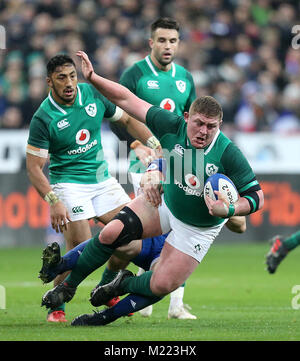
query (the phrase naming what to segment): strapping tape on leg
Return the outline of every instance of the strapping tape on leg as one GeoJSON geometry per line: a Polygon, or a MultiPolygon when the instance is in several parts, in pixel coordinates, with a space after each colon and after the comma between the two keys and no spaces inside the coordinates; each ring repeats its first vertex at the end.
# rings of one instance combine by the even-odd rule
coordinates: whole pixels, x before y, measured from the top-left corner
{"type": "Polygon", "coordinates": [[[121,221],[124,225],[123,229],[117,238],[112,244],[107,246],[115,249],[119,247],[127,244],[133,240],[141,239],[143,232],[143,227],[141,222],[139,218],[129,207],[125,206],[113,219],[113,220],[117,219],[121,221]]]}

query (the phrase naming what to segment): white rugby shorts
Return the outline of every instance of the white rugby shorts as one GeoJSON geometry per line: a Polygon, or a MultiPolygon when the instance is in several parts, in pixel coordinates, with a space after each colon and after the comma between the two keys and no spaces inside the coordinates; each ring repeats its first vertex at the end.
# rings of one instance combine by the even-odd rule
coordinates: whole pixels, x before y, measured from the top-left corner
{"type": "Polygon", "coordinates": [[[113,176],[105,181],[95,184],[60,183],[50,185],[53,190],[62,201],[67,208],[69,212],[71,220],[74,221],[92,218],[96,216],[99,217],[115,209],[120,206],[130,202],[130,198],[122,187],[113,176]]]}
{"type": "Polygon", "coordinates": [[[221,224],[211,227],[198,227],[187,224],[177,219],[171,212],[165,203],[162,195],[162,205],[158,207],[161,225],[163,234],[171,230],[171,231],[166,240],[170,245],[195,259],[200,263],[208,251],[213,242],[220,232],[222,228],[228,219],[225,219],[221,224]]]}
{"type": "Polygon", "coordinates": [[[140,182],[142,177],[144,173],[137,173],[129,172],[129,178],[133,186],[135,197],[137,197],[140,193],[140,182]]]}

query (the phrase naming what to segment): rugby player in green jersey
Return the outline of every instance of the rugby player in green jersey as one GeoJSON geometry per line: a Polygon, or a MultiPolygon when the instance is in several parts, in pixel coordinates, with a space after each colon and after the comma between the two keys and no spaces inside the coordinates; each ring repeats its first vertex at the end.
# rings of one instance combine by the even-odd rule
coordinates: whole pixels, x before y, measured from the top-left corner
{"type": "MultiPolygon", "coordinates": [[[[136,277],[128,270],[120,271],[115,280],[94,290],[91,299],[92,304],[100,306],[113,297],[128,293],[141,297],[143,302],[134,302],[135,311],[158,301],[184,283],[201,261],[226,222],[232,216],[245,216],[262,208],[264,201],[263,193],[248,162],[237,146],[220,131],[222,120],[222,108],[214,98],[207,96],[197,98],[183,117],[152,105],[136,96],[123,86],[100,76],[95,73],[93,67],[86,54],[80,51],[76,53],[82,60],[82,70],[85,77],[100,92],[118,106],[148,126],[160,141],[167,161],[168,174],[165,180],[160,169],[154,171],[158,180],[163,181],[163,195],[160,207],[154,207],[142,194],[133,200],[118,213],[103,229],[100,233],[89,241],[79,258],[76,265],[63,283],[50,290],[43,296],[42,304],[48,308],[72,299],[78,286],[88,275],[107,261],[115,249],[136,239],[151,237],[170,232],[163,247],[159,261],[154,271],[148,271],[136,277]],[[228,205],[224,199],[210,200],[207,207],[203,198],[203,184],[212,171],[222,173],[230,177],[238,189],[240,197],[234,205],[228,205]],[[189,183],[191,175],[196,182],[189,183]]],[[[112,309],[110,320],[101,313],[80,316],[73,321],[73,325],[101,325],[115,320],[112,309]]]]}
{"type": "MultiPolygon", "coordinates": [[[[180,41],[179,36],[180,29],[177,21],[171,18],[160,18],[151,24],[151,32],[149,42],[149,46],[151,50],[150,54],[127,69],[122,74],[119,82],[140,98],[154,105],[156,105],[173,113],[181,116],[188,111],[192,103],[196,97],[194,82],[191,74],[183,67],[177,64],[173,61],[177,53],[180,41]]],[[[140,142],[129,135],[124,128],[119,127],[117,123],[110,123],[111,128],[120,139],[127,141],[128,146],[132,149],[130,155],[129,178],[133,185],[135,195],[137,196],[142,175],[146,168],[143,163],[145,163],[153,157],[153,150],[147,147],[140,142]],[[143,160],[142,164],[139,159],[143,160]]],[[[183,299],[184,293],[184,287],[182,286],[170,294],[170,301],[168,313],[168,318],[193,319],[197,318],[184,307],[183,299]]],[[[234,217],[227,224],[228,228],[235,232],[243,233],[246,228],[246,221],[245,217],[234,217]]],[[[122,269],[124,266],[118,257],[113,255],[110,259],[106,268],[104,274],[110,269],[122,269]]],[[[146,317],[150,316],[152,312],[152,306],[150,306],[139,312],[146,317]]],[[[140,267],[138,274],[143,273],[140,267]]]]}
{"type": "MultiPolygon", "coordinates": [[[[183,115],[184,112],[188,110],[192,102],[196,97],[194,82],[191,74],[183,67],[177,64],[173,61],[177,53],[180,41],[179,36],[179,25],[176,20],[169,18],[160,18],[151,24],[151,32],[149,42],[149,46],[151,50],[150,54],[143,59],[137,62],[123,72],[119,82],[140,98],[178,115],[183,115]]],[[[131,150],[130,155],[129,178],[133,186],[135,195],[137,196],[142,175],[146,168],[144,164],[153,159],[153,150],[132,137],[126,130],[115,123],[110,123],[111,130],[122,140],[125,140],[131,150]]],[[[197,318],[188,311],[183,302],[184,290],[184,285],[170,294],[170,302],[168,312],[168,318],[191,319],[197,318]]],[[[109,261],[106,269],[117,269],[119,264],[119,269],[123,268],[119,258],[113,255],[109,261]]],[[[141,315],[148,318],[152,313],[152,305],[140,311],[141,315]]],[[[140,267],[138,273],[140,275],[143,271],[140,267]]]]}
{"type": "MultiPolygon", "coordinates": [[[[42,103],[31,120],[27,150],[27,169],[30,181],[38,192],[50,204],[50,214],[52,227],[58,232],[63,232],[65,237],[67,250],[71,249],[92,236],[88,219],[95,217],[106,225],[130,200],[127,194],[115,178],[110,175],[107,163],[104,158],[101,140],[101,126],[104,116],[111,121],[119,123],[126,127],[131,134],[145,144],[152,134],[146,126],[131,117],[104,97],[92,86],[86,83],[78,83],[74,61],[67,55],[57,55],[50,60],[47,65],[47,82],[50,89],[48,96],[42,103]],[[50,153],[49,182],[43,171],[48,157],[50,153]]],[[[47,321],[60,322],[65,322],[64,304],[49,312],[47,321]]],[[[64,279],[65,274],[56,280],[54,284],[58,284],[64,279]]]]}
{"type": "MultiPolygon", "coordinates": [[[[149,40],[149,45],[151,49],[150,54],[124,71],[120,79],[120,84],[124,85],[132,92],[140,98],[152,104],[175,113],[173,114],[181,115],[188,110],[191,104],[196,97],[195,88],[192,76],[185,68],[173,62],[179,47],[179,24],[174,20],[170,18],[160,18],[151,25],[151,36],[149,40]]],[[[135,191],[140,181],[140,174],[145,171],[146,167],[137,160],[152,154],[151,149],[147,149],[144,145],[134,139],[123,129],[116,124],[110,123],[112,130],[117,134],[119,138],[127,141],[129,146],[135,151],[131,153],[131,161],[129,171],[135,191]]]]}

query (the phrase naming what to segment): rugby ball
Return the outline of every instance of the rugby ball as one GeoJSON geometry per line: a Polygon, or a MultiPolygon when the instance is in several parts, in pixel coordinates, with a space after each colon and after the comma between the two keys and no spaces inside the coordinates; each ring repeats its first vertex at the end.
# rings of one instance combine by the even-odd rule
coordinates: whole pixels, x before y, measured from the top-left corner
{"type": "Polygon", "coordinates": [[[218,191],[222,193],[225,197],[227,200],[229,204],[233,204],[238,200],[239,196],[238,192],[234,184],[231,180],[231,179],[226,176],[225,175],[220,173],[216,173],[208,178],[205,183],[204,188],[204,199],[206,203],[206,198],[209,197],[214,200],[217,200],[218,198],[214,191],[218,191]]]}

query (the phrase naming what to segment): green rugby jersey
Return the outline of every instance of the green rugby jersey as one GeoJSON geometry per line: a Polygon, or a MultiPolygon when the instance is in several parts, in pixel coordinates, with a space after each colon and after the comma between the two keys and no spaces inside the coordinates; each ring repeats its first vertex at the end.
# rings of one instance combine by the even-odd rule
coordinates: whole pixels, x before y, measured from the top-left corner
{"type": "Polygon", "coordinates": [[[64,182],[73,183],[94,184],[108,179],[110,176],[107,163],[104,158],[101,140],[101,126],[103,117],[109,118],[113,117],[116,111],[116,106],[99,93],[91,84],[82,83],[77,84],[77,92],[76,99],[73,105],[69,106],[62,105],[55,102],[50,92],[47,97],[42,103],[32,118],[30,125],[28,144],[40,148],[48,150],[50,155],[49,175],[51,184],[64,182]]]}
{"type": "MultiPolygon", "coordinates": [[[[178,115],[183,115],[184,112],[189,110],[189,107],[196,97],[194,82],[191,74],[183,67],[174,63],[171,63],[171,69],[167,72],[159,69],[152,61],[149,55],[146,58],[136,63],[125,71],[120,78],[120,83],[126,87],[132,92],[140,98],[154,105],[157,105],[178,115]]],[[[145,167],[138,161],[134,151],[130,152],[130,162],[131,160],[129,171],[138,173],[145,171],[145,167]]]]}
{"type": "Polygon", "coordinates": [[[209,176],[216,173],[221,173],[227,175],[233,182],[238,190],[244,191],[253,185],[253,179],[255,176],[248,162],[242,153],[236,145],[219,130],[210,145],[203,149],[197,149],[191,145],[188,139],[186,129],[187,125],[183,117],[165,111],[156,106],[149,108],[146,118],[147,125],[156,137],[160,140],[167,162],[167,175],[166,180],[163,185],[165,202],[172,213],[175,217],[183,222],[194,226],[203,227],[210,227],[221,223],[223,219],[218,217],[214,217],[209,214],[208,209],[204,201],[203,192],[204,183],[209,176]]]}

